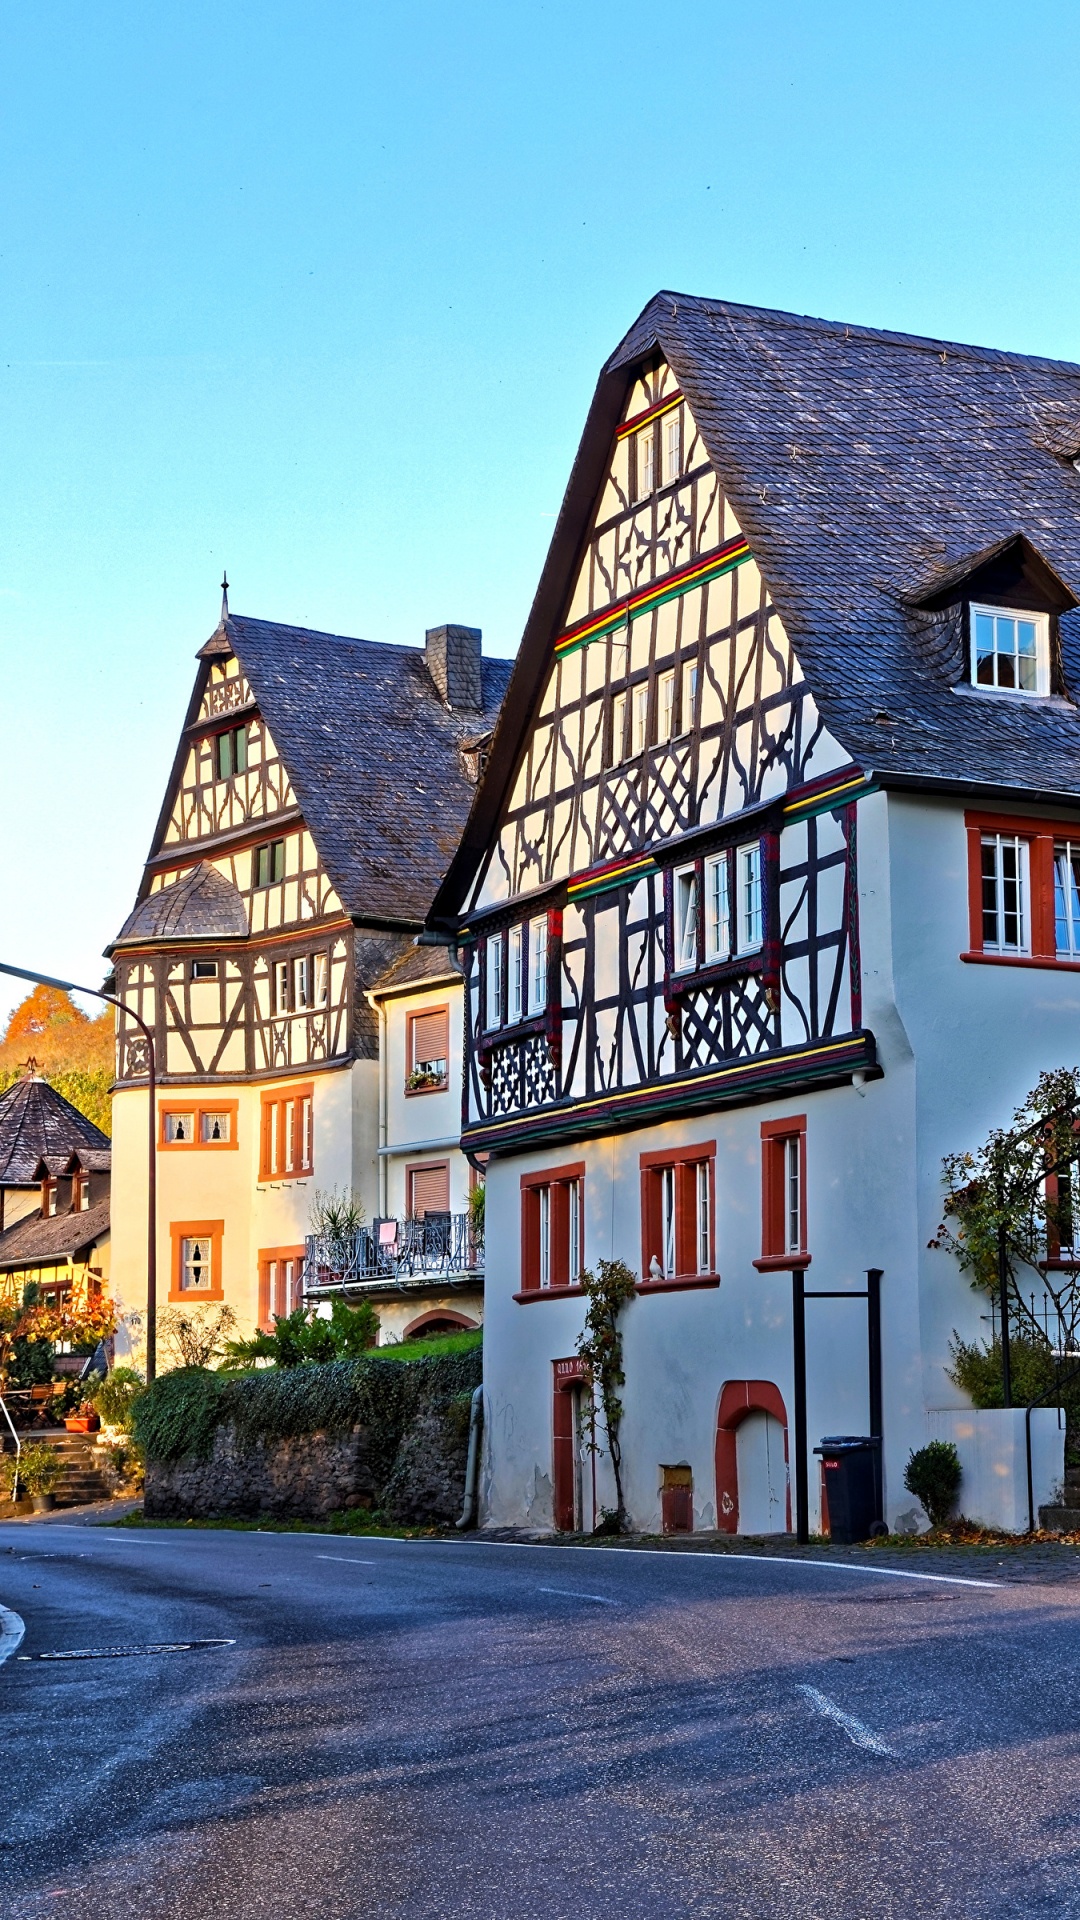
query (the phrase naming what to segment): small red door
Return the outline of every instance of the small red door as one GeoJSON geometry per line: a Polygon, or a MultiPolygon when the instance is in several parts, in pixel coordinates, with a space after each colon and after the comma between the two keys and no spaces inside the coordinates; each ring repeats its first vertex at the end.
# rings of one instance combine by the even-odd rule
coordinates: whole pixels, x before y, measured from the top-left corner
{"type": "Polygon", "coordinates": [[[552,1434],[553,1488],[554,1526],[561,1531],[578,1531],[582,1525],[582,1504],[578,1417],[581,1374],[581,1363],[575,1359],[554,1362],[552,1434]]]}

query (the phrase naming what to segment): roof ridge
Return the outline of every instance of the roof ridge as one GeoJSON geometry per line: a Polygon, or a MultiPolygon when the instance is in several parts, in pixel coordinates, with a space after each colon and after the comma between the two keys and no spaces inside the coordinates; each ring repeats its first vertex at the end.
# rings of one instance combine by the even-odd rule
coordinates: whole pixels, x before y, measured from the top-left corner
{"type": "Polygon", "coordinates": [[[787,311],[664,289],[657,292],[647,304],[611,356],[608,365],[619,365],[624,347],[659,302],[666,301],[697,310],[711,317],[746,317],[776,329],[798,327],[807,331],[839,335],[845,338],[899,346],[940,355],[944,350],[954,357],[965,357],[985,363],[1034,367],[1080,375],[1080,362],[1069,360],[906,332],[787,311]]]}

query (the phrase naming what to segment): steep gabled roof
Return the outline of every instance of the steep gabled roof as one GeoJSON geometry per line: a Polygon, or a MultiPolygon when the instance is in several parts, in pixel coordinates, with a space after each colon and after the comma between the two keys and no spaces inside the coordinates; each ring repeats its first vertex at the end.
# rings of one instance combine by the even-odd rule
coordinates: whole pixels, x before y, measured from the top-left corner
{"type": "MultiPolygon", "coordinates": [[[[188,711],[187,727],[195,723],[211,660],[231,652],[237,657],[284,763],[303,816],[345,910],[357,919],[392,925],[421,926],[437,886],[456,847],[475,791],[462,763],[462,747],[493,727],[510,676],[510,661],[482,660],[482,710],[450,710],[437,692],[422,649],[367,641],[236,615],[226,615],[200,654],[203,663],[188,711]]],[[[186,728],[154,841],[159,847],[186,753],[186,728]]]]}
{"type": "Polygon", "coordinates": [[[44,1156],[67,1155],[82,1148],[108,1151],[111,1143],[106,1135],[42,1079],[23,1077],[0,1095],[0,1186],[29,1186],[34,1184],[37,1165],[44,1156]]]}
{"type": "MultiPolygon", "coordinates": [[[[658,350],[672,367],[829,727],[856,762],[886,778],[1076,799],[1080,791],[1080,713],[1066,698],[1021,701],[957,693],[931,648],[920,646],[910,603],[924,585],[963,567],[966,559],[1022,533],[1073,598],[1080,585],[1080,366],[663,292],[651,301],[601,373],[479,792],[458,854],[432,911],[433,924],[448,924],[496,828],[535,709],[635,367],[658,350]]],[[[1080,613],[1065,610],[1060,621],[1065,684],[1080,696],[1080,613]]]]}

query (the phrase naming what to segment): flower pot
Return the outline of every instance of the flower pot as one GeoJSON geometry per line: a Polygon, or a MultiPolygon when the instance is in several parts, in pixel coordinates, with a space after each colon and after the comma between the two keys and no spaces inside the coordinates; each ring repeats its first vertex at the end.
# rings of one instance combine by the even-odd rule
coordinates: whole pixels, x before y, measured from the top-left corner
{"type": "Polygon", "coordinates": [[[38,1512],[52,1511],[56,1504],[56,1495],[52,1492],[35,1494],[32,1498],[33,1511],[38,1512]]]}
{"type": "Polygon", "coordinates": [[[73,1432],[96,1432],[100,1426],[99,1416],[95,1415],[72,1415],[66,1417],[64,1423],[67,1430],[73,1432]]]}

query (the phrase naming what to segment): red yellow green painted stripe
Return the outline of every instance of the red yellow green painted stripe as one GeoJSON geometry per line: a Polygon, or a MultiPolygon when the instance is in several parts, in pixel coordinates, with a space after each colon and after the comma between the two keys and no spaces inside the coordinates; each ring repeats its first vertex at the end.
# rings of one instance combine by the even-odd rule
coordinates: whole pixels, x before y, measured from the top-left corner
{"type": "Polygon", "coordinates": [[[784,804],[783,814],[785,823],[791,823],[834,808],[876,790],[860,768],[849,767],[841,770],[795,795],[784,804]]]}
{"type": "Polygon", "coordinates": [[[587,871],[569,882],[567,889],[567,900],[573,902],[648,876],[657,870],[656,861],[648,853],[617,860],[587,871]]]}
{"type": "Polygon", "coordinates": [[[720,548],[622,599],[601,613],[593,615],[567,629],[555,644],[555,656],[561,657],[673,598],[677,597],[738,567],[751,557],[749,544],[741,534],[720,548]]]}
{"type": "Polygon", "coordinates": [[[620,441],[671,411],[681,403],[683,395],[678,391],[667,396],[650,407],[629,418],[618,428],[616,438],[620,441]]]}

